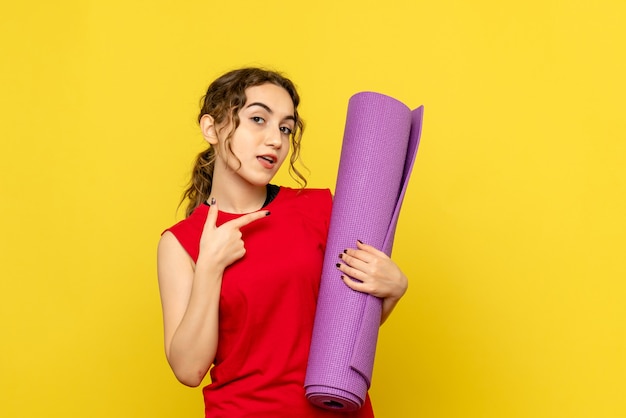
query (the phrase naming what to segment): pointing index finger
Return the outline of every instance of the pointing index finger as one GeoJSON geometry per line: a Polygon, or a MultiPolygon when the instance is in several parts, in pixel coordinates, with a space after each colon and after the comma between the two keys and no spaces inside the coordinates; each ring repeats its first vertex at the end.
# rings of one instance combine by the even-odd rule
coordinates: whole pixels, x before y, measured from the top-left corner
{"type": "Polygon", "coordinates": [[[232,225],[238,228],[241,228],[255,221],[263,218],[271,214],[269,213],[271,212],[265,210],[254,212],[242,216],[231,221],[232,225]]]}

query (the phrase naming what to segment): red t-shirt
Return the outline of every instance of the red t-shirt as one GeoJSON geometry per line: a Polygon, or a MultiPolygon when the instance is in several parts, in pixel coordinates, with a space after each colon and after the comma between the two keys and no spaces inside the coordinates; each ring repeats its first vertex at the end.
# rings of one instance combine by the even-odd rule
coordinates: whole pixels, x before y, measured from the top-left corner
{"type": "MultiPolygon", "coordinates": [[[[245,256],[228,267],[223,274],[219,311],[219,341],[214,365],[210,371],[212,383],[203,389],[206,417],[291,417],[374,417],[369,397],[364,406],[355,413],[340,413],[324,410],[312,405],[306,398],[303,386],[306,369],[332,203],[330,190],[312,189],[297,190],[281,186],[276,198],[265,207],[272,214],[241,229],[246,249],[245,256]]],[[[195,262],[198,256],[200,239],[209,207],[202,204],[187,218],[169,229],[195,262]]],[[[217,226],[242,215],[219,212],[217,226]]]]}

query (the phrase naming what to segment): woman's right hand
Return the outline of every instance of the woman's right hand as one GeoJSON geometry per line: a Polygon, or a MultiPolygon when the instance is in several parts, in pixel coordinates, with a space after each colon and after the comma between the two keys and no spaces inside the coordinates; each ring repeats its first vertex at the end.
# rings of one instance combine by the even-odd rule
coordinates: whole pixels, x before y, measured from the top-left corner
{"type": "Polygon", "coordinates": [[[261,211],[253,212],[227,222],[217,227],[216,223],[219,210],[216,201],[210,207],[203,229],[200,244],[198,263],[203,262],[209,262],[223,270],[236,261],[244,256],[246,252],[242,238],[241,228],[253,222],[269,215],[270,211],[261,211]]]}

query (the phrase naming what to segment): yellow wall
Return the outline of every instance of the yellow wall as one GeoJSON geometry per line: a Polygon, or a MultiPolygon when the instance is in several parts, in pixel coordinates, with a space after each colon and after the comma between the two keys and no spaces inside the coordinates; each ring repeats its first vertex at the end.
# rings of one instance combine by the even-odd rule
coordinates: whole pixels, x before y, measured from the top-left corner
{"type": "MultiPolygon", "coordinates": [[[[394,256],[411,278],[410,291],[382,331],[371,394],[379,417],[602,418],[626,416],[626,220],[626,81],[626,4],[622,0],[434,1],[147,1],[63,1],[3,2],[0,8],[0,169],[0,417],[201,417],[201,393],[176,383],[162,353],[160,309],[155,269],[155,247],[161,230],[180,218],[175,209],[194,154],[203,146],[194,121],[199,98],[209,81],[223,71],[251,63],[282,69],[298,83],[303,97],[302,112],[308,123],[304,153],[311,185],[333,187],[348,96],[364,89],[395,96],[412,107],[425,104],[425,122],[421,146],[398,231],[394,256]]],[[[284,172],[279,180],[292,184],[284,172]]]]}

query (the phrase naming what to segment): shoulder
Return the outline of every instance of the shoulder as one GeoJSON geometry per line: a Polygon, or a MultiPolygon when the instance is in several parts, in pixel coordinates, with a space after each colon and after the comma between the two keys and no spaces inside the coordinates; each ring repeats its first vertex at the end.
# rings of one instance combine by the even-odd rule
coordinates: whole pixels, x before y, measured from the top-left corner
{"type": "Polygon", "coordinates": [[[163,233],[168,231],[172,233],[177,237],[182,234],[187,234],[191,233],[195,230],[199,229],[201,231],[207,216],[208,212],[208,205],[202,204],[195,209],[188,217],[178,222],[172,226],[166,229],[163,233]]]}
{"type": "Polygon", "coordinates": [[[170,230],[166,230],[162,234],[158,243],[157,252],[159,260],[165,259],[169,259],[172,254],[176,255],[185,254],[186,252],[183,247],[179,240],[170,230]]]}
{"type": "Polygon", "coordinates": [[[197,207],[190,216],[184,219],[167,229],[163,232],[161,240],[167,242],[172,239],[175,239],[195,262],[199,252],[199,243],[208,212],[208,206],[203,204],[197,207]]]}
{"type": "Polygon", "coordinates": [[[301,203],[308,204],[328,205],[332,205],[332,195],[330,189],[314,188],[297,189],[281,186],[281,193],[284,193],[285,197],[291,199],[296,200],[301,203]]]}

